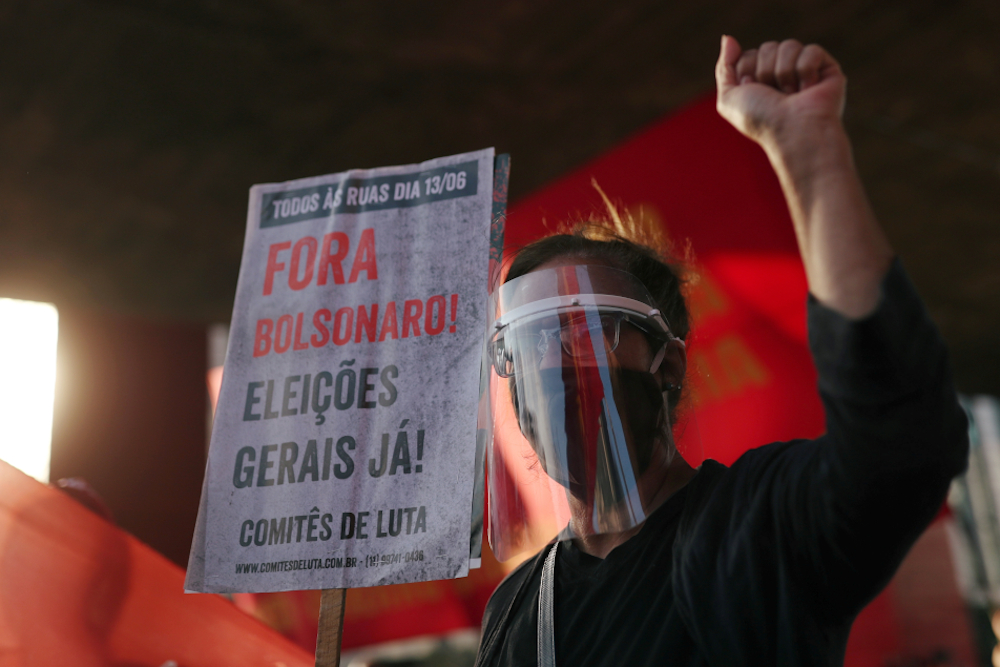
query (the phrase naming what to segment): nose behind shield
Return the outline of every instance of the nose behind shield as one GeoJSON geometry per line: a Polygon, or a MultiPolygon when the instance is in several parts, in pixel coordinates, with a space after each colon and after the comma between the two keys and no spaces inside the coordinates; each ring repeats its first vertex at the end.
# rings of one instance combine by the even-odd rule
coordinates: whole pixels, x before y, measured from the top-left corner
{"type": "Polygon", "coordinates": [[[630,529],[646,519],[642,490],[642,476],[672,453],[665,398],[654,376],[671,338],[668,328],[647,290],[631,274],[605,266],[575,265],[532,272],[502,285],[490,303],[494,319],[486,343],[483,372],[489,374],[488,410],[481,411],[480,428],[491,434],[487,449],[489,537],[494,552],[502,561],[556,537],[563,539],[630,529]]]}

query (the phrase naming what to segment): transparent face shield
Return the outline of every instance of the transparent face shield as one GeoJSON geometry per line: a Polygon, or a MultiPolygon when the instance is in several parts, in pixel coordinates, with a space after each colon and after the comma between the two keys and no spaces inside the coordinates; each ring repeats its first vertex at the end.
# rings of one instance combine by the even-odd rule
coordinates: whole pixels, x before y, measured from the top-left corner
{"type": "Polygon", "coordinates": [[[645,287],[631,274],[601,265],[572,265],[532,272],[503,284],[490,301],[494,320],[485,345],[483,372],[489,374],[487,408],[480,412],[480,428],[488,431],[487,462],[490,545],[501,561],[550,541],[627,530],[645,521],[674,454],[662,368],[671,346],[683,346],[683,342],[671,336],[668,326],[645,287]]]}

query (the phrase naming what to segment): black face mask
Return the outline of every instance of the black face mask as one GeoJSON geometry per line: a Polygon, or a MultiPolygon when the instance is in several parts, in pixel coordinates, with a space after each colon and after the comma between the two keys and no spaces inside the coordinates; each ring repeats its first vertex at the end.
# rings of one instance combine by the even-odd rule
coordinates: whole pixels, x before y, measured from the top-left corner
{"type": "Polygon", "coordinates": [[[664,402],[658,384],[651,373],[618,368],[610,369],[613,402],[609,402],[604,395],[597,368],[580,370],[568,366],[537,370],[537,378],[523,404],[512,377],[510,387],[521,431],[533,448],[545,472],[554,480],[568,489],[576,497],[589,500],[596,489],[605,504],[616,502],[624,492],[617,481],[623,478],[617,467],[628,464],[637,478],[649,468],[664,425],[664,402]],[[629,450],[630,461],[622,461],[611,453],[610,438],[613,431],[623,433],[629,450]],[[587,382],[588,370],[593,382],[587,382]]]}

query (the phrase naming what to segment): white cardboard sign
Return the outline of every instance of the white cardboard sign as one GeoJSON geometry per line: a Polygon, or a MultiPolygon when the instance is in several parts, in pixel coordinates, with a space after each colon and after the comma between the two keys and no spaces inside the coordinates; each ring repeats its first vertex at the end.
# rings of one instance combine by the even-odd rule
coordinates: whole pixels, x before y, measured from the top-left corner
{"type": "Polygon", "coordinates": [[[363,170],[253,187],[228,349],[186,585],[190,592],[245,592],[358,587],[459,577],[468,573],[480,360],[485,318],[494,153],[489,149],[406,166],[363,170]]]}

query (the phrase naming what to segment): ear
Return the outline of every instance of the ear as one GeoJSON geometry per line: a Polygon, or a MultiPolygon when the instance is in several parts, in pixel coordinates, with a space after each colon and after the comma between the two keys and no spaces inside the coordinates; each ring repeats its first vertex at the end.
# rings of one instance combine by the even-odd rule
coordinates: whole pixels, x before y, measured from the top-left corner
{"type": "Polygon", "coordinates": [[[683,340],[674,338],[667,342],[662,354],[662,358],[652,372],[657,379],[662,392],[668,391],[667,386],[672,385],[679,387],[683,384],[686,372],[686,346],[683,340]]]}

